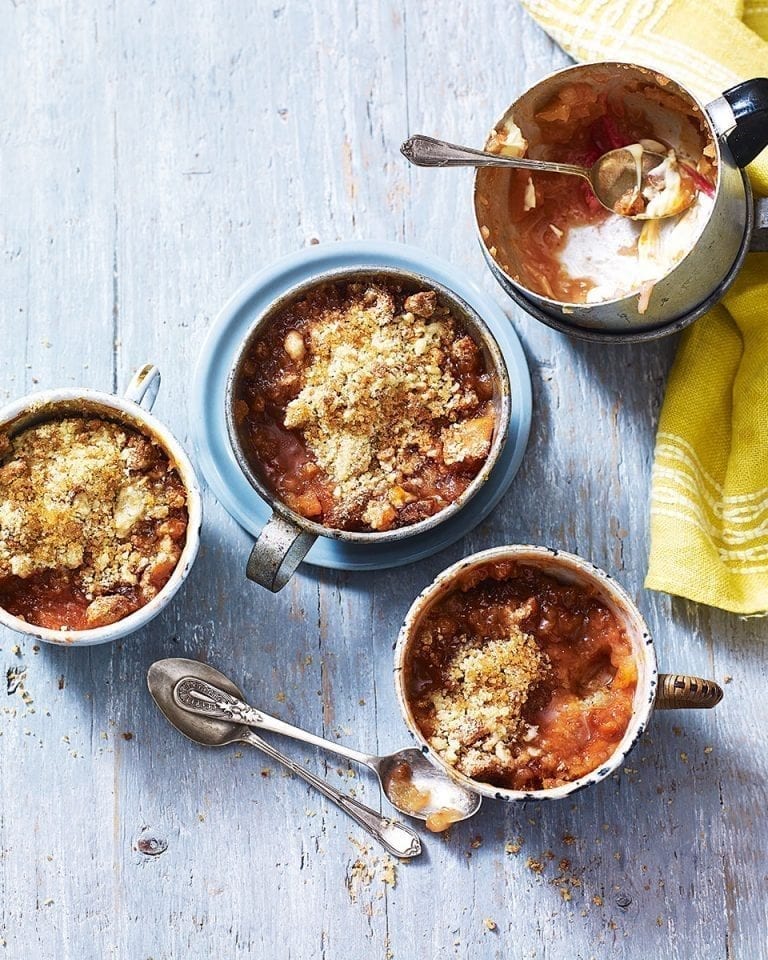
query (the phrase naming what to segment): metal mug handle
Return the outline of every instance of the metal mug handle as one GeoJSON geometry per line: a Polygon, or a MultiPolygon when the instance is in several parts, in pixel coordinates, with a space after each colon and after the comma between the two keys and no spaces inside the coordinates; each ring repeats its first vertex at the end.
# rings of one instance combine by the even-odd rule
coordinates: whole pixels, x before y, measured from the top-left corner
{"type": "Polygon", "coordinates": [[[247,578],[275,593],[279,592],[287,583],[317,538],[316,534],[307,531],[274,512],[261,532],[252,549],[247,563],[246,574],[247,578]]]}
{"type": "Polygon", "coordinates": [[[723,689],[714,681],[686,675],[659,674],[657,690],[654,705],[656,709],[686,709],[701,708],[708,709],[716,706],[721,700],[723,696],[723,689]]]}
{"type": "Polygon", "coordinates": [[[124,398],[133,402],[151,412],[159,390],[161,378],[160,370],[154,364],[146,363],[135,373],[124,393],[124,398]]]}

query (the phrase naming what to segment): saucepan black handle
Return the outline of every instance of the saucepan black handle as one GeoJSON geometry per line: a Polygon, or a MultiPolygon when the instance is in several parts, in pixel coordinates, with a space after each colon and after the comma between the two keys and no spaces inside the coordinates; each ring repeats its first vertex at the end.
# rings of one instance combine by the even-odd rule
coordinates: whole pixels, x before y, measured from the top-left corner
{"type": "Polygon", "coordinates": [[[753,161],[768,144],[768,78],[761,77],[748,80],[738,84],[723,93],[723,97],[731,107],[736,124],[726,135],[725,139],[737,165],[742,168],[753,161]]]}

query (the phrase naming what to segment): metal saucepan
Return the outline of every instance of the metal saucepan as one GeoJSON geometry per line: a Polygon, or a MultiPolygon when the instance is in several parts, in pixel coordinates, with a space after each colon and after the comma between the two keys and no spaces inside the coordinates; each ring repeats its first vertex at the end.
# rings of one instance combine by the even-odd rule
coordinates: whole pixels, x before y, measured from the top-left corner
{"type": "Polygon", "coordinates": [[[539,130],[535,115],[565,87],[579,83],[606,90],[646,117],[654,134],[694,154],[709,143],[713,146],[718,173],[710,214],[688,253],[654,284],[645,313],[638,312],[638,293],[594,303],[564,303],[532,290],[521,278],[520,253],[515,244],[515,227],[510,218],[508,198],[512,171],[502,168],[482,168],[475,175],[474,204],[483,252],[496,279],[510,297],[531,314],[549,326],[579,338],[611,342],[648,340],[671,334],[690,324],[718,301],[735,278],[748,250],[768,250],[768,201],[759,200],[755,207],[745,168],[768,143],[768,77],[741,82],[704,107],[690,91],[657,71],[627,63],[603,62],[572,66],[546,77],[518,98],[494,127],[498,129],[511,119],[534,144],[539,130]],[[670,96],[686,106],[686,117],[673,107],[670,96]]]}

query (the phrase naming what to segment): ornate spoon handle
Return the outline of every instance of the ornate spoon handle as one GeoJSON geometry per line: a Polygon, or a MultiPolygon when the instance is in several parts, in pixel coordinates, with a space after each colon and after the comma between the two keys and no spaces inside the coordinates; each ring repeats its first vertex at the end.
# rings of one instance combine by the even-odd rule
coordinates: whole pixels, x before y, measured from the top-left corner
{"type": "Polygon", "coordinates": [[[443,167],[466,166],[476,167],[491,166],[506,166],[540,172],[544,171],[577,175],[589,181],[589,170],[572,164],[508,157],[454,144],[423,135],[414,135],[401,144],[401,152],[413,165],[429,167],[443,167]]]}
{"type": "Polygon", "coordinates": [[[388,819],[356,800],[342,793],[273,747],[253,732],[248,730],[240,739],[260,750],[286,767],[311,785],[343,810],[374,838],[396,857],[407,858],[418,856],[421,852],[421,841],[416,833],[399,822],[388,819]]]}
{"type": "Polygon", "coordinates": [[[214,718],[243,724],[283,735],[329,751],[353,761],[364,764],[375,770],[377,758],[310,733],[276,718],[266,714],[215,686],[196,677],[184,677],[174,686],[173,697],[178,705],[191,712],[214,718]]]}

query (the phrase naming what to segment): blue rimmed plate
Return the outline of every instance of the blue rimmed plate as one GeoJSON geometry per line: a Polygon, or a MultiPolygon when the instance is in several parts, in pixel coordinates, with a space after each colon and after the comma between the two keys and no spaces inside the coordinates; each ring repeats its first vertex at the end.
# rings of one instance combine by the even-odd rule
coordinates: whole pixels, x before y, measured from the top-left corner
{"type": "Polygon", "coordinates": [[[530,377],[525,356],[512,325],[499,306],[454,266],[417,248],[392,242],[360,241],[311,246],[283,258],[259,272],[236,292],[218,315],[204,343],[194,377],[191,408],[191,427],[198,465],[206,481],[224,507],[246,531],[257,537],[272,513],[270,507],[257,494],[239,468],[228,441],[225,414],[227,380],[239,347],[254,320],[279,296],[316,275],[343,268],[394,267],[428,276],[454,291],[483,318],[499,344],[509,372],[511,395],[511,419],[508,439],[487,481],[461,511],[429,531],[397,541],[379,544],[352,543],[319,537],[304,561],[328,568],[355,570],[384,569],[420,560],[437,552],[464,536],[485,518],[507,490],[522,461],[530,429],[532,401],[530,377]]]}

